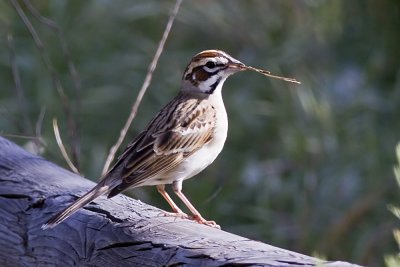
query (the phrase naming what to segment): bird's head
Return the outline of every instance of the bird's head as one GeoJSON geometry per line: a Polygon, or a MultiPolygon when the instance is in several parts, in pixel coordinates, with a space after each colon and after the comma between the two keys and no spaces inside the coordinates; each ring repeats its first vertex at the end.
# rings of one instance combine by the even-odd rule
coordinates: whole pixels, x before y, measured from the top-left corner
{"type": "Polygon", "coordinates": [[[229,76],[235,73],[246,69],[246,66],[241,62],[222,51],[218,50],[205,50],[194,56],[186,68],[183,77],[183,85],[182,90],[191,92],[208,94],[212,94],[216,92],[220,93],[223,84],[229,76]]]}
{"type": "Polygon", "coordinates": [[[286,81],[291,83],[302,84],[295,79],[271,74],[269,71],[247,66],[238,60],[226,53],[220,50],[205,50],[194,56],[186,68],[183,77],[182,91],[193,93],[199,93],[209,95],[217,93],[220,94],[224,82],[229,76],[239,71],[248,70],[257,72],[269,77],[286,81]]]}

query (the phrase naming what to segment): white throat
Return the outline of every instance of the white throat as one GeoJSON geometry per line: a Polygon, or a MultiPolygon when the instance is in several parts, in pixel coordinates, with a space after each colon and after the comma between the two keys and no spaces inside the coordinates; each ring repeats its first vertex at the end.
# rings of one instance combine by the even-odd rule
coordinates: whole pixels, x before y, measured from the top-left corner
{"type": "Polygon", "coordinates": [[[184,79],[181,90],[185,92],[192,93],[201,93],[211,95],[221,95],[223,85],[227,78],[227,76],[223,77],[222,77],[218,75],[214,75],[205,81],[200,82],[197,86],[193,84],[189,81],[184,79]]]}

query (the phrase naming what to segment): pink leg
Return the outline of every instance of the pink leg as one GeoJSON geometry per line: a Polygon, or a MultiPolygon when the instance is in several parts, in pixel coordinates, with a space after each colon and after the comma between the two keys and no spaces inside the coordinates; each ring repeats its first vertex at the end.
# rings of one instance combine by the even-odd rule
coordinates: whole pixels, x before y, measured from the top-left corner
{"type": "Polygon", "coordinates": [[[165,185],[157,185],[157,191],[161,194],[171,207],[174,213],[176,213],[173,215],[177,215],[183,217],[181,218],[186,218],[188,217],[175,203],[169,195],[165,190],[165,185]]]}
{"type": "Polygon", "coordinates": [[[213,221],[209,221],[205,220],[197,210],[190,202],[187,198],[182,192],[182,181],[175,181],[172,186],[175,194],[178,196],[191,212],[193,215],[193,219],[199,223],[214,227],[220,229],[220,226],[213,221]]]}

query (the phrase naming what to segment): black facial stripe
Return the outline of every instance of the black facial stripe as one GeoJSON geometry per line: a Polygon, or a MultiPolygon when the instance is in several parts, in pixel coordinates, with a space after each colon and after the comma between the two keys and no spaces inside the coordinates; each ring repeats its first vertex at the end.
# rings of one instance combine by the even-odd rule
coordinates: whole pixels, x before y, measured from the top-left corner
{"type": "MultiPolygon", "coordinates": [[[[217,69],[216,71],[222,70],[227,68],[228,66],[228,65],[221,63],[217,64],[216,62],[215,67],[212,68],[208,67],[206,66],[208,65],[204,65],[204,67],[206,67],[210,69],[217,69]]],[[[208,70],[203,69],[206,71],[208,70]]],[[[213,71],[212,73],[214,73],[213,71]]]]}
{"type": "MultiPolygon", "coordinates": [[[[208,74],[209,74],[209,77],[216,75],[219,71],[227,69],[230,66],[227,64],[220,63],[215,66],[220,67],[218,69],[212,72],[208,72],[208,71],[204,69],[204,66],[198,66],[192,69],[192,72],[186,74],[185,79],[185,80],[189,80],[193,82],[194,82],[193,77],[193,73],[197,72],[200,68],[201,69],[208,74]]],[[[215,90],[214,88],[212,91],[215,90]]],[[[185,73],[187,70],[186,68],[186,70],[185,73]]]]}
{"type": "Polygon", "coordinates": [[[210,86],[210,90],[209,90],[204,93],[211,94],[213,93],[220,82],[222,78],[220,77],[216,80],[217,81],[210,86]]]}
{"type": "Polygon", "coordinates": [[[186,81],[187,80],[195,81],[193,79],[193,73],[203,72],[203,73],[208,75],[208,77],[204,79],[199,79],[199,76],[195,77],[199,80],[197,81],[202,81],[206,80],[212,76],[216,75],[221,69],[219,69],[213,72],[209,72],[202,67],[204,66],[200,66],[193,68],[192,72],[187,74],[185,77],[186,81]]]}

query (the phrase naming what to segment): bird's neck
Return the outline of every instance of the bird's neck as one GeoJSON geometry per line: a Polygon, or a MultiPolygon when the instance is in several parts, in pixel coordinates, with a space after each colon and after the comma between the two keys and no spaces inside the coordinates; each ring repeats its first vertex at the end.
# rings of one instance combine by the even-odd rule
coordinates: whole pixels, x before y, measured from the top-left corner
{"type": "Polygon", "coordinates": [[[222,88],[224,83],[226,79],[226,77],[215,77],[215,79],[208,79],[208,80],[197,83],[193,83],[192,81],[188,80],[183,80],[182,85],[181,91],[182,93],[186,93],[200,95],[204,95],[204,97],[221,97],[222,95],[222,88]]]}

